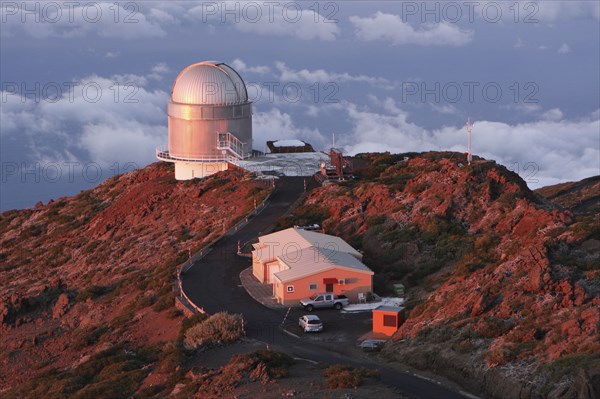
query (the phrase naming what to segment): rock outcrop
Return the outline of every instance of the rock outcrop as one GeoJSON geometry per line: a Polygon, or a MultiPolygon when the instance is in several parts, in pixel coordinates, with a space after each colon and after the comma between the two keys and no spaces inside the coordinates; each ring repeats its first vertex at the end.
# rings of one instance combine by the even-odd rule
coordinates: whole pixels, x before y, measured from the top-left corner
{"type": "MultiPolygon", "coordinates": [[[[177,266],[196,250],[216,237],[252,210],[254,202],[261,202],[271,190],[242,170],[229,170],[205,179],[182,182],[175,182],[172,164],[159,163],[109,179],[97,187],[70,198],[63,198],[28,209],[3,212],[0,217],[0,392],[10,386],[16,387],[51,368],[70,369],[82,364],[97,352],[126,343],[130,352],[138,347],[160,343],[177,337],[182,318],[176,309],[173,282],[177,266]]],[[[51,381],[58,384],[61,378],[55,377],[51,381]]]]}
{"type": "MultiPolygon", "coordinates": [[[[375,288],[381,293],[390,292],[392,283],[401,282],[408,286],[409,316],[386,351],[401,360],[448,375],[449,359],[464,370],[451,376],[463,382],[472,378],[480,383],[471,389],[500,397],[543,397],[552,387],[572,381],[583,367],[600,362],[600,282],[600,251],[594,243],[600,230],[597,217],[581,217],[531,191],[519,176],[494,162],[478,158],[468,167],[464,161],[464,155],[452,153],[425,153],[421,154],[367,154],[359,157],[369,166],[362,171],[363,179],[330,185],[314,191],[291,220],[282,220],[282,226],[295,223],[322,223],[327,232],[340,235],[365,252],[365,262],[376,271],[375,288]],[[503,378],[510,378],[516,388],[506,392],[491,392],[489,388],[503,378]],[[518,393],[526,387],[528,393],[518,393]]],[[[589,382],[598,381],[598,375],[586,375],[589,382]]],[[[599,179],[591,179],[595,188],[599,179]]],[[[572,189],[568,194],[578,197],[572,189]]]]}

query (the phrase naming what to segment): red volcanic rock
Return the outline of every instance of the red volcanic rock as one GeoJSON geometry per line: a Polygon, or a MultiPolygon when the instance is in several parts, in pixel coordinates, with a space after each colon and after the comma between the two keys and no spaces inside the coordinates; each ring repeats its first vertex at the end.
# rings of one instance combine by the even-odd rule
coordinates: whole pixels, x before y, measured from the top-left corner
{"type": "Polygon", "coordinates": [[[0,301],[0,330],[4,325],[6,320],[9,313],[9,310],[8,305],[6,302],[2,301],[1,303],[0,301]]]}
{"type": "Polygon", "coordinates": [[[561,334],[566,335],[579,335],[580,331],[579,323],[576,319],[571,319],[561,324],[560,328],[561,330],[561,334]]]}
{"type": "MultiPolygon", "coordinates": [[[[492,162],[476,159],[470,167],[459,165],[464,156],[452,154],[425,153],[404,161],[401,156],[378,154],[366,155],[379,169],[369,169],[369,178],[355,182],[323,187],[312,192],[304,204],[326,208],[331,216],[322,222],[328,232],[362,245],[365,261],[375,272],[376,290],[390,289],[392,283],[401,282],[408,286],[409,299],[421,298],[393,339],[410,341],[420,336],[418,342],[427,341],[428,333],[453,326],[451,335],[470,334],[471,329],[489,341],[485,350],[488,367],[525,359],[535,364],[570,355],[600,352],[600,327],[597,308],[600,303],[598,296],[597,246],[586,244],[598,223],[596,215],[585,219],[532,193],[519,176],[492,162]],[[418,285],[424,279],[426,288],[418,285]]],[[[570,190],[567,195],[587,204],[593,196],[593,190],[588,188],[584,199],[570,190]]]]}
{"type": "Polygon", "coordinates": [[[195,251],[245,215],[268,194],[269,189],[242,170],[228,170],[205,179],[182,182],[175,181],[172,164],[159,163],[106,180],[95,188],[69,198],[61,198],[45,206],[18,211],[5,212],[0,215],[0,242],[2,265],[0,269],[0,353],[20,352],[0,362],[0,392],[9,385],[15,386],[52,367],[69,370],[77,365],[79,360],[111,345],[115,346],[126,342],[133,347],[153,344],[176,338],[180,328],[181,316],[174,314],[173,280],[177,266],[186,259],[189,250],[195,251]]]}
{"type": "Polygon", "coordinates": [[[69,300],[68,296],[64,293],[61,293],[56,302],[52,308],[52,318],[56,319],[60,319],[66,312],[68,310],[69,304],[69,300]]]}

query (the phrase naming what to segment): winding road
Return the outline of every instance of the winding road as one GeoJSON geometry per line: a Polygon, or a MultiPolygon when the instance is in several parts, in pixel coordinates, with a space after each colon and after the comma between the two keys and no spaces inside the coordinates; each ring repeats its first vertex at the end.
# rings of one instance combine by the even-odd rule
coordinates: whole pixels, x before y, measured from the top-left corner
{"type": "MultiPolygon", "coordinates": [[[[236,255],[238,241],[243,243],[256,237],[270,228],[278,218],[284,214],[303,192],[304,186],[304,177],[286,177],[281,179],[281,184],[278,190],[273,194],[267,207],[244,227],[230,235],[224,237],[214,245],[211,251],[193,265],[182,277],[182,287],[189,298],[208,313],[223,311],[243,314],[246,324],[246,333],[248,337],[269,343],[272,348],[280,350],[293,356],[324,363],[344,363],[359,367],[377,368],[381,371],[381,382],[395,387],[406,396],[427,399],[439,398],[464,399],[464,395],[412,374],[401,372],[378,362],[367,359],[359,359],[343,348],[329,343],[293,337],[283,332],[279,327],[284,319],[287,310],[272,309],[265,307],[251,298],[240,283],[239,275],[241,271],[250,266],[250,259],[236,255]]],[[[295,310],[289,315],[289,320],[297,320],[300,310],[295,310]]],[[[361,315],[344,315],[351,320],[361,315]]]]}

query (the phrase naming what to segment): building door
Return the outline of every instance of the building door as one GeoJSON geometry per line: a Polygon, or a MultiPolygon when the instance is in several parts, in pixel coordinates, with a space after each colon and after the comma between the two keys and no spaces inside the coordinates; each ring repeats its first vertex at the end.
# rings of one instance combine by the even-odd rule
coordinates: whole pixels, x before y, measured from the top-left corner
{"type": "Polygon", "coordinates": [[[333,285],[332,283],[328,283],[324,286],[326,286],[326,292],[333,292],[333,285]]]}

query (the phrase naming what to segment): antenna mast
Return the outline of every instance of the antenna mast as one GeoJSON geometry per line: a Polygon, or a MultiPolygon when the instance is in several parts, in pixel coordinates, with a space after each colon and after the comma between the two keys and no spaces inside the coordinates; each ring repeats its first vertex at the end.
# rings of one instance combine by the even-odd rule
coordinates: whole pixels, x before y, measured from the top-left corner
{"type": "Polygon", "coordinates": [[[335,148],[335,133],[332,133],[332,148],[335,148]]]}
{"type": "Polygon", "coordinates": [[[472,158],[471,149],[471,130],[473,125],[470,121],[470,117],[469,116],[467,123],[466,128],[467,126],[468,140],[467,159],[468,165],[471,165],[472,158]]]}

